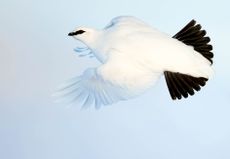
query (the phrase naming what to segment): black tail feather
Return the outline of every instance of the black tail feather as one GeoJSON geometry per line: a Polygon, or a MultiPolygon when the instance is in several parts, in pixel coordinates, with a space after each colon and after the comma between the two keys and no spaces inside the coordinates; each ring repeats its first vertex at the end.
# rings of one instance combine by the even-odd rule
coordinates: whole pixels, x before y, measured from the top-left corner
{"type": "MultiPolygon", "coordinates": [[[[201,77],[194,77],[189,75],[183,74],[176,72],[165,71],[164,73],[167,85],[171,96],[173,100],[177,99],[181,99],[182,97],[187,98],[189,94],[190,95],[194,95],[194,90],[199,91],[203,85],[204,87],[205,85],[208,80],[208,79],[201,77]]],[[[212,59],[214,55],[211,51],[212,51],[213,47],[209,44],[210,40],[210,38],[204,35],[206,35],[207,34],[205,30],[201,30],[201,27],[202,28],[200,24],[196,24],[196,20],[192,20],[182,29],[175,35],[172,37],[179,40],[187,45],[193,46],[196,51],[198,52],[208,60],[212,63],[213,63],[212,59]]]]}

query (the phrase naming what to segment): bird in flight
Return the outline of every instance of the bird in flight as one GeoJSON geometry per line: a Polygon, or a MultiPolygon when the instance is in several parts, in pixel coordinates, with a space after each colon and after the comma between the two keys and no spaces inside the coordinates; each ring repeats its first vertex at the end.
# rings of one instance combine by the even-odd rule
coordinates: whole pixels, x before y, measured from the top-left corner
{"type": "Polygon", "coordinates": [[[185,27],[172,37],[169,35],[160,31],[137,18],[129,16],[121,16],[113,19],[107,26],[100,30],[86,27],[79,27],[68,34],[85,45],[83,48],[79,47],[74,50],[82,56],[87,56],[94,57],[102,64],[95,68],[87,68],[82,75],[73,78],[68,81],[59,89],[58,94],[64,97],[67,101],[72,103],[76,101],[81,102],[82,107],[87,107],[93,104],[97,109],[104,105],[108,105],[123,100],[127,100],[142,94],[155,84],[163,74],[165,79],[168,89],[170,95],[173,100],[186,98],[190,95],[194,95],[195,91],[199,91],[206,83],[213,73],[213,69],[211,68],[213,55],[212,51],[212,45],[209,44],[210,38],[206,35],[206,31],[202,29],[201,24],[196,24],[195,20],[190,21],[185,27]]]}

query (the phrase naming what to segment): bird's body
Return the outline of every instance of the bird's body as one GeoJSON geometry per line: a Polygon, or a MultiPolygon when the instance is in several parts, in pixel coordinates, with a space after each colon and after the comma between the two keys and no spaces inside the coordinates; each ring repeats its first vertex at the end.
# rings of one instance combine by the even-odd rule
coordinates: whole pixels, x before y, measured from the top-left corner
{"type": "MultiPolygon", "coordinates": [[[[70,97],[71,94],[73,101],[78,100],[81,95],[83,101],[83,105],[88,105],[93,103],[98,107],[101,105],[107,105],[122,100],[131,98],[142,93],[155,84],[162,74],[169,72],[178,73],[190,77],[208,79],[212,74],[211,61],[195,50],[194,46],[189,46],[179,40],[159,31],[138,19],[134,17],[116,17],[102,30],[98,30],[82,28],[78,28],[75,30],[86,30],[86,34],[76,35],[75,38],[83,42],[91,51],[102,64],[97,68],[89,69],[81,76],[76,79],[83,83],[76,82],[70,83],[74,87],[67,86],[68,89],[64,88],[64,92],[70,97]],[[89,31],[90,35],[86,35],[89,31]]],[[[179,36],[183,38],[190,35],[188,35],[182,32],[179,36]]],[[[195,30],[193,32],[189,34],[195,34],[195,30]]],[[[170,81],[167,85],[170,87],[170,81]]],[[[167,80],[169,76],[165,79],[167,80]]]]}

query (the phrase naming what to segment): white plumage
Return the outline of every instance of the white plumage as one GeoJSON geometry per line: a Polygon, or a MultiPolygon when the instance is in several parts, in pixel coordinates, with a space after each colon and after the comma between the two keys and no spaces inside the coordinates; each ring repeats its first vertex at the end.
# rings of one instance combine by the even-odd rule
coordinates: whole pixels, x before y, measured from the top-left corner
{"type": "MultiPolygon", "coordinates": [[[[57,93],[60,95],[64,95],[65,98],[72,102],[77,101],[81,101],[83,106],[95,105],[96,109],[103,105],[108,105],[122,100],[126,100],[141,94],[149,88],[153,86],[156,82],[165,72],[178,73],[182,75],[196,79],[209,79],[213,72],[211,65],[211,60],[206,57],[200,52],[195,51],[196,47],[195,45],[188,46],[189,44],[163,33],[134,17],[126,16],[122,16],[113,19],[104,29],[100,30],[82,27],[78,27],[75,31],[68,34],[86,45],[86,48],[78,48],[75,50],[83,56],[92,55],[101,62],[101,65],[96,68],[88,68],[82,75],[72,79],[57,93]]],[[[178,36],[187,37],[188,40],[193,39],[188,37],[196,33],[194,33],[188,30],[188,31],[178,36]]],[[[188,91],[190,86],[190,92],[194,87],[192,85],[192,81],[187,81],[188,91]]],[[[183,78],[179,78],[174,81],[176,87],[174,87],[175,92],[180,83],[178,80],[183,78]]],[[[203,37],[198,39],[197,43],[207,37],[201,36],[203,37]]],[[[177,91],[185,97],[187,97],[185,93],[177,91]]],[[[170,92],[173,99],[173,89],[170,92]]],[[[186,84],[186,80],[182,80],[184,84],[186,84]]],[[[170,88],[170,79],[168,85],[170,88]]],[[[182,86],[179,90],[183,90],[182,86]]],[[[194,94],[192,93],[186,92],[192,95],[194,94]]],[[[174,85],[172,80],[171,85],[174,85]]],[[[200,36],[199,34],[194,36],[200,36]]],[[[205,43],[207,45],[209,41],[205,43]]],[[[199,29],[198,31],[203,31],[199,29]]]]}

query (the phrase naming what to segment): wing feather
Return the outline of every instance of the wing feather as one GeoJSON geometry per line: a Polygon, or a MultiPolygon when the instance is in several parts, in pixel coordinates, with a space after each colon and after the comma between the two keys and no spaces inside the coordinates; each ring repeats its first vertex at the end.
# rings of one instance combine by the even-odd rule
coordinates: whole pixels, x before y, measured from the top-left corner
{"type": "Polygon", "coordinates": [[[97,69],[95,68],[89,68],[80,76],[71,79],[58,90],[55,95],[56,96],[60,97],[65,103],[72,103],[72,104],[76,102],[78,103],[82,103],[82,108],[87,108],[92,105],[94,105],[96,109],[98,109],[102,106],[118,102],[117,101],[126,99],[125,94],[122,89],[119,89],[119,87],[112,84],[108,81],[104,81],[102,77],[98,74],[97,73],[97,69]]]}

